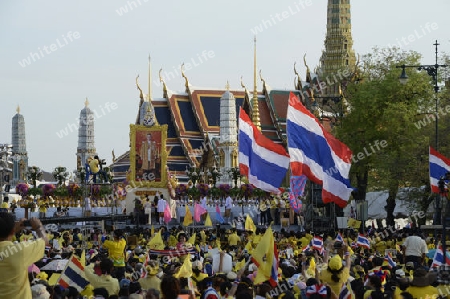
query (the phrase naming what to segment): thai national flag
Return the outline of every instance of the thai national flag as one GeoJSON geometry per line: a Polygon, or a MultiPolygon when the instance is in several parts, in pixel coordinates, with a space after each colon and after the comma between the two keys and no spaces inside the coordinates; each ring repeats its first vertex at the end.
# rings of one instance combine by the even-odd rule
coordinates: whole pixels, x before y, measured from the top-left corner
{"type": "Polygon", "coordinates": [[[444,263],[444,257],[443,250],[442,246],[439,246],[438,249],[436,249],[431,268],[438,267],[439,267],[444,264],[450,266],[450,260],[447,256],[446,261],[446,263],[444,263]]]}
{"type": "Polygon", "coordinates": [[[283,146],[275,143],[263,135],[251,121],[249,117],[241,107],[239,119],[239,165],[241,174],[247,176],[250,183],[256,187],[268,192],[280,193],[279,189],[289,167],[289,156],[283,146]]]}
{"type": "Polygon", "coordinates": [[[357,240],[357,245],[364,248],[369,249],[370,249],[370,242],[368,238],[367,238],[361,234],[359,234],[357,240]]]}
{"type": "Polygon", "coordinates": [[[344,240],[341,233],[339,232],[336,237],[335,242],[340,242],[344,243],[344,240]]]}
{"type": "Polygon", "coordinates": [[[391,269],[395,267],[396,267],[396,263],[393,260],[393,258],[390,252],[388,252],[385,257],[385,261],[387,261],[388,265],[389,268],[391,269]]]}
{"type": "Polygon", "coordinates": [[[323,248],[323,239],[321,237],[317,236],[316,235],[313,239],[313,249],[320,251],[318,252],[322,254],[324,249],[323,248]]]}
{"type": "Polygon", "coordinates": [[[323,203],[333,202],[341,207],[345,207],[353,189],[350,185],[349,176],[349,171],[351,166],[352,152],[347,146],[338,140],[323,128],[319,121],[306,108],[292,92],[290,95],[287,117],[287,134],[288,148],[290,156],[292,176],[306,175],[314,183],[323,185],[322,194],[323,203]]]}
{"type": "Polygon", "coordinates": [[[346,285],[349,283],[344,283],[342,287],[339,295],[339,299],[350,299],[352,298],[352,294],[350,288],[352,288],[346,285]]]}
{"type": "Polygon", "coordinates": [[[306,246],[302,248],[302,252],[309,251],[311,250],[313,246],[312,243],[312,239],[311,242],[306,246]]]}
{"type": "Polygon", "coordinates": [[[83,249],[81,259],[79,259],[74,255],[70,258],[65,269],[62,273],[58,282],[58,284],[65,288],[72,286],[76,288],[80,292],[84,290],[89,283],[86,277],[84,272],[85,262],[85,253],[83,249]]]}
{"type": "Polygon", "coordinates": [[[269,281],[273,288],[274,287],[278,284],[278,252],[276,243],[274,241],[274,253],[273,251],[274,256],[271,269],[271,275],[269,281]]]}
{"type": "Polygon", "coordinates": [[[429,150],[429,169],[431,188],[433,193],[440,193],[438,183],[441,177],[445,175],[448,172],[450,172],[450,159],[437,152],[434,148],[430,147],[429,150]]]}

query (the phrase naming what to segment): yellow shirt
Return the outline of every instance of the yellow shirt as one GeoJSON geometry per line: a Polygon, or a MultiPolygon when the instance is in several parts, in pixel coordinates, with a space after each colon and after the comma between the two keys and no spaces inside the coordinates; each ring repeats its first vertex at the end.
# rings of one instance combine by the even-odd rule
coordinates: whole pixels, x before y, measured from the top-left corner
{"type": "Polygon", "coordinates": [[[94,273],[94,264],[90,264],[89,266],[85,267],[85,271],[86,277],[94,288],[105,288],[108,292],[109,295],[118,295],[120,288],[119,282],[118,279],[114,278],[110,275],[104,275],[98,276],[98,275],[94,273]]]}
{"type": "Polygon", "coordinates": [[[202,281],[209,276],[207,275],[209,274],[203,273],[199,273],[199,274],[197,277],[194,272],[192,275],[192,281],[195,286],[197,286],[198,283],[202,281]]]}
{"type": "Polygon", "coordinates": [[[6,202],[2,202],[1,205],[0,209],[1,208],[9,209],[7,208],[9,208],[9,204],[6,202]]]}
{"type": "Polygon", "coordinates": [[[385,251],[387,248],[386,242],[382,240],[382,241],[377,242],[375,246],[376,247],[376,251],[380,252],[379,253],[384,255],[385,251]]]}
{"type": "Polygon", "coordinates": [[[157,276],[147,276],[146,278],[142,278],[137,281],[140,283],[143,290],[155,289],[159,291],[160,291],[160,287],[161,281],[157,276]]]}
{"type": "Polygon", "coordinates": [[[103,247],[107,249],[108,249],[109,257],[113,260],[115,268],[116,267],[125,267],[125,257],[124,250],[126,245],[126,241],[123,239],[116,241],[107,240],[103,243],[103,247]]]}
{"type": "Polygon", "coordinates": [[[432,286],[420,287],[415,286],[411,286],[406,289],[407,293],[408,292],[412,295],[414,299],[433,299],[437,298],[439,294],[438,289],[432,286]]]}
{"type": "Polygon", "coordinates": [[[240,240],[239,236],[235,233],[228,235],[228,242],[230,246],[237,246],[239,241],[240,241],[240,240]]]}
{"type": "Polygon", "coordinates": [[[89,163],[89,168],[90,166],[91,173],[95,174],[99,172],[99,161],[96,159],[92,159],[89,163]]]}
{"type": "Polygon", "coordinates": [[[0,298],[17,299],[25,299],[32,298],[31,289],[28,278],[28,267],[42,258],[43,258],[45,249],[45,241],[41,239],[14,244],[9,241],[4,241],[0,242],[0,298]]]}
{"type": "Polygon", "coordinates": [[[340,292],[344,282],[348,282],[347,281],[350,275],[349,270],[346,266],[339,275],[338,273],[339,281],[340,282],[334,282],[331,277],[332,276],[331,272],[330,272],[326,269],[320,272],[319,277],[321,281],[327,283],[333,291],[336,294],[340,294],[340,292]]]}

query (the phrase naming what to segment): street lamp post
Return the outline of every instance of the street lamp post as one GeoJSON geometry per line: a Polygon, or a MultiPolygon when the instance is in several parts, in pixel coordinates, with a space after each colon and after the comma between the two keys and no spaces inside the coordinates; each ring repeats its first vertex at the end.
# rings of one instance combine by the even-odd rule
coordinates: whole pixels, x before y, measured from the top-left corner
{"type": "MultiPolygon", "coordinates": [[[[395,67],[403,69],[399,78],[401,84],[406,84],[408,80],[408,77],[406,73],[406,68],[415,68],[420,71],[425,70],[430,77],[431,77],[433,81],[433,85],[435,101],[435,149],[438,150],[439,141],[438,136],[438,118],[439,120],[438,93],[440,88],[438,84],[438,72],[439,68],[446,68],[448,65],[442,65],[438,64],[438,47],[439,43],[437,41],[433,44],[435,47],[435,65],[403,65],[397,66],[395,67]]],[[[445,221],[446,217],[446,211],[447,210],[443,209],[442,226],[442,242],[444,257],[446,256],[445,252],[446,248],[446,225],[445,221]]],[[[435,205],[435,214],[434,218],[436,222],[441,220],[439,207],[441,202],[440,196],[436,196],[435,205]]],[[[448,206],[444,203],[441,208],[448,206]]]]}

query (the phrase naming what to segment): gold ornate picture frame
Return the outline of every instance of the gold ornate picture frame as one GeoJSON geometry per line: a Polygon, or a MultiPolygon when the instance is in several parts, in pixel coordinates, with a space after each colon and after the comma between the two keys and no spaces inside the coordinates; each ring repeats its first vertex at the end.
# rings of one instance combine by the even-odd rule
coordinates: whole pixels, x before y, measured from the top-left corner
{"type": "Polygon", "coordinates": [[[135,181],[128,183],[134,185],[137,187],[145,187],[166,188],[168,179],[166,170],[167,160],[166,142],[167,138],[167,125],[156,126],[148,127],[140,125],[132,125],[130,127],[130,142],[131,146],[130,153],[130,157],[131,179],[135,181]]]}

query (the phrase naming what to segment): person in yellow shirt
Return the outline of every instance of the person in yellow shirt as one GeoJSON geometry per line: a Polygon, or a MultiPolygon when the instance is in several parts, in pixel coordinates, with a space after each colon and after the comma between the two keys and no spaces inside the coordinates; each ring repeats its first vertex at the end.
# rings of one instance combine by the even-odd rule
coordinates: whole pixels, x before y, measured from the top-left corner
{"type": "Polygon", "coordinates": [[[119,293],[120,287],[118,279],[111,276],[111,274],[114,268],[113,263],[110,259],[106,258],[99,262],[95,262],[100,264],[102,275],[100,276],[94,273],[94,266],[97,265],[93,263],[88,266],[86,266],[84,270],[86,277],[94,288],[105,288],[108,292],[109,295],[118,295],[119,293]]]}
{"type": "Polygon", "coordinates": [[[45,203],[42,199],[39,204],[39,218],[46,218],[47,207],[47,203],[45,203]]]}
{"type": "Polygon", "coordinates": [[[159,291],[160,291],[160,287],[161,281],[156,275],[158,274],[160,270],[158,265],[156,261],[151,260],[146,267],[147,277],[143,278],[141,278],[138,280],[143,290],[155,289],[159,291]]]}
{"type": "Polygon", "coordinates": [[[380,237],[376,237],[375,242],[376,242],[375,247],[377,252],[380,254],[384,255],[386,248],[387,250],[387,245],[385,240],[381,239],[380,237]]]}
{"type": "Polygon", "coordinates": [[[9,200],[8,196],[5,196],[2,203],[0,207],[0,211],[7,212],[9,212],[9,207],[10,207],[8,202],[9,200]]]}
{"type": "Polygon", "coordinates": [[[328,267],[320,272],[319,278],[322,282],[327,283],[335,294],[340,294],[341,289],[343,285],[348,279],[350,275],[349,271],[351,266],[350,254],[347,250],[347,246],[344,244],[343,249],[345,258],[346,266],[343,266],[342,258],[338,255],[336,255],[330,259],[328,263],[328,267]]]}
{"type": "Polygon", "coordinates": [[[237,246],[239,244],[240,240],[239,235],[238,237],[237,232],[233,229],[232,233],[228,236],[228,242],[229,246],[237,246]]]}
{"type": "Polygon", "coordinates": [[[197,260],[198,261],[194,261],[193,264],[192,268],[193,272],[192,277],[191,276],[194,285],[196,286],[206,278],[208,277],[208,274],[204,273],[202,273],[203,265],[201,261],[197,260]]]}
{"type": "Polygon", "coordinates": [[[439,296],[439,292],[437,288],[430,285],[429,278],[429,273],[423,268],[419,268],[414,271],[413,276],[413,280],[412,278],[411,284],[406,290],[406,292],[410,293],[413,297],[418,299],[423,298],[435,298],[439,296]]]}
{"type": "Polygon", "coordinates": [[[124,239],[123,234],[121,230],[114,230],[114,240],[106,240],[103,244],[103,248],[107,249],[108,251],[109,258],[111,258],[113,262],[113,266],[115,267],[116,273],[115,277],[121,280],[124,278],[126,264],[125,257],[126,240],[124,239]]]}
{"type": "Polygon", "coordinates": [[[24,228],[24,224],[25,218],[16,223],[13,214],[2,212],[0,215],[0,297],[12,299],[32,298],[31,288],[28,277],[28,267],[39,260],[44,257],[45,247],[48,242],[45,231],[40,220],[34,217],[30,219],[31,226],[38,236],[36,240],[20,242],[15,244],[11,241],[16,232],[24,228]]]}

